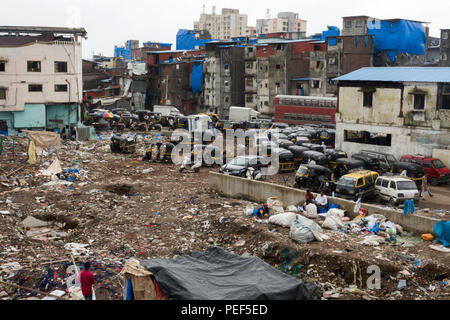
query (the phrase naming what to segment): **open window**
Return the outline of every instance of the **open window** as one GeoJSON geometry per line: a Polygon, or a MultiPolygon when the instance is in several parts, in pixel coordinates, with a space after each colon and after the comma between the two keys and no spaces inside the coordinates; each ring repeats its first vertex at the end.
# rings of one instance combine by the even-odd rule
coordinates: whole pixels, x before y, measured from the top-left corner
{"type": "Polygon", "coordinates": [[[39,61],[28,61],[27,64],[27,71],[30,72],[41,72],[41,62],[39,61]]]}
{"type": "Polygon", "coordinates": [[[63,62],[55,61],[55,73],[67,73],[67,62],[63,62]]]}
{"type": "Polygon", "coordinates": [[[0,61],[0,72],[5,72],[6,68],[6,61],[0,61]]]}
{"type": "Polygon", "coordinates": [[[414,106],[414,110],[424,110],[425,108],[425,94],[414,94],[413,99],[414,106]]]}
{"type": "Polygon", "coordinates": [[[67,92],[68,90],[68,85],[66,84],[56,84],[55,87],[55,92],[67,92]]]}
{"type": "Polygon", "coordinates": [[[371,92],[364,92],[363,95],[363,106],[371,108],[373,105],[373,93],[371,92]]]}
{"type": "Polygon", "coordinates": [[[30,84],[28,87],[28,91],[31,92],[42,92],[43,90],[43,85],[41,84],[30,84]]]}
{"type": "Polygon", "coordinates": [[[0,88],[0,100],[6,100],[6,93],[7,89],[5,88],[0,88]]]}

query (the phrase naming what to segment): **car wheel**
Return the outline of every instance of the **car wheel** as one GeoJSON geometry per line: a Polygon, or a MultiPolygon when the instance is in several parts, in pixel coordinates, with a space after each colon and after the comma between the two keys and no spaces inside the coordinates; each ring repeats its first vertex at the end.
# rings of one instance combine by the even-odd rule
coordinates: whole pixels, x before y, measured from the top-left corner
{"type": "Polygon", "coordinates": [[[438,185],[438,181],[436,177],[435,179],[434,177],[430,179],[430,184],[433,186],[437,186],[438,185]]]}

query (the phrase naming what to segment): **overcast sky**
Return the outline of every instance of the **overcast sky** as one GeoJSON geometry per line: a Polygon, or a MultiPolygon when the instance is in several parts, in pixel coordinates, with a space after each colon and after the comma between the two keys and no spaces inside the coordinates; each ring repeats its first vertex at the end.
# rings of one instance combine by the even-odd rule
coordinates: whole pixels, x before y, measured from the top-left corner
{"type": "Polygon", "coordinates": [[[175,50],[176,34],[179,28],[192,29],[194,21],[198,20],[205,4],[205,13],[210,13],[214,5],[218,14],[222,8],[235,8],[249,16],[249,25],[256,25],[256,19],[265,18],[266,10],[270,9],[272,16],[276,18],[277,12],[290,11],[299,13],[300,17],[308,21],[307,28],[308,35],[326,30],[327,25],[342,27],[342,16],[364,15],[380,18],[404,18],[430,22],[430,35],[439,37],[441,29],[450,28],[449,12],[450,4],[449,0],[358,0],[318,0],[310,1],[276,0],[187,0],[156,1],[152,0],[129,0],[124,1],[110,0],[1,0],[0,25],[80,27],[84,27],[88,33],[88,40],[83,43],[83,58],[90,58],[93,52],[112,57],[114,45],[121,45],[128,39],[151,41],[172,43],[175,50]]]}

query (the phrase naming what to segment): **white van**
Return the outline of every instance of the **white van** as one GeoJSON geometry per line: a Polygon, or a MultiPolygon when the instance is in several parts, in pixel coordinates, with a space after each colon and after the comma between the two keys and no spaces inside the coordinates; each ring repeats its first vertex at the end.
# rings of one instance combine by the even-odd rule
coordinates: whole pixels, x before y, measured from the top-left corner
{"type": "Polygon", "coordinates": [[[391,204],[395,206],[403,203],[407,200],[415,200],[415,202],[419,201],[420,195],[416,185],[412,180],[406,179],[402,177],[392,176],[382,176],[376,179],[375,188],[377,197],[381,200],[390,202],[391,204]]]}

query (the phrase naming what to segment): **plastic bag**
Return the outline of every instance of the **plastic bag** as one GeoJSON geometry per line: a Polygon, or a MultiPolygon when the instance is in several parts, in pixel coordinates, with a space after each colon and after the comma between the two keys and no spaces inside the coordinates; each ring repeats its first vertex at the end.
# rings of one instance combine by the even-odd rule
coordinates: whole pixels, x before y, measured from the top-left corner
{"type": "Polygon", "coordinates": [[[274,197],[267,199],[267,203],[269,207],[269,215],[275,215],[279,214],[284,213],[282,202],[277,199],[279,198],[274,197]]]}
{"type": "Polygon", "coordinates": [[[314,219],[318,218],[318,213],[317,206],[313,204],[308,204],[305,208],[306,212],[306,216],[309,218],[314,219]]]}
{"type": "Polygon", "coordinates": [[[302,224],[297,220],[296,220],[292,223],[290,232],[289,237],[295,241],[302,243],[307,243],[311,242],[315,240],[315,237],[310,228],[302,224]]]}
{"type": "Polygon", "coordinates": [[[329,210],[326,216],[326,218],[323,224],[322,225],[323,228],[337,231],[339,227],[344,227],[344,225],[342,221],[343,216],[344,218],[344,213],[342,210],[336,209],[332,209],[330,210],[329,210]]]}
{"type": "Polygon", "coordinates": [[[282,226],[283,227],[290,227],[294,221],[295,221],[297,216],[296,214],[291,212],[287,212],[287,213],[280,214],[272,216],[269,219],[269,223],[270,223],[282,226]]]}
{"type": "Polygon", "coordinates": [[[300,215],[297,215],[297,216],[296,220],[292,223],[291,228],[291,234],[292,232],[292,226],[300,224],[301,225],[306,227],[310,229],[316,240],[321,241],[328,238],[328,237],[323,234],[323,230],[322,229],[318,224],[311,220],[307,218],[300,215]]]}
{"type": "Polygon", "coordinates": [[[252,216],[254,211],[253,207],[251,206],[247,206],[245,210],[245,215],[248,216],[252,216]]]}

